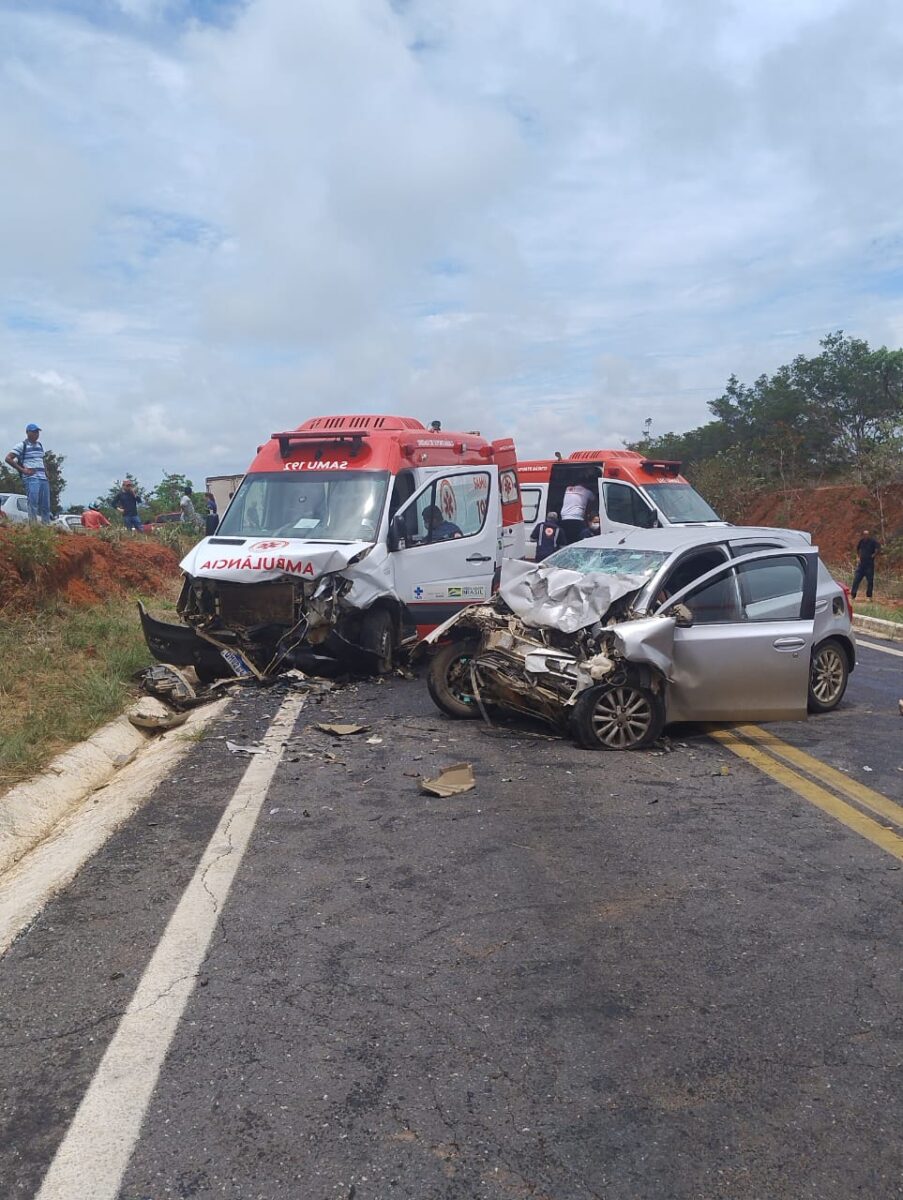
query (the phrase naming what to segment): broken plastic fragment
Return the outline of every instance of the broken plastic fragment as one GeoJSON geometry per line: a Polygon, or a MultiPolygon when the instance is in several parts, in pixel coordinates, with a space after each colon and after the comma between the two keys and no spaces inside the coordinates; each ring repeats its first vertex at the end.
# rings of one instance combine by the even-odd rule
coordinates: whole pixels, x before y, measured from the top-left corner
{"type": "Polygon", "coordinates": [[[427,793],[441,797],[446,797],[463,793],[472,790],[475,786],[475,779],[471,763],[458,763],[446,768],[434,779],[421,779],[421,790],[427,793]]]}
{"type": "Polygon", "coordinates": [[[160,700],[154,697],[143,697],[128,712],[128,719],[133,726],[148,732],[163,732],[181,725],[188,719],[188,712],[174,712],[160,700]]]}
{"type": "Polygon", "coordinates": [[[317,723],[316,728],[322,731],[338,736],[346,736],[367,731],[369,727],[365,725],[338,723],[317,723]]]}
{"type": "Polygon", "coordinates": [[[248,746],[237,744],[228,740],[226,742],[226,748],[232,753],[258,754],[267,752],[266,748],[262,746],[248,746]]]}

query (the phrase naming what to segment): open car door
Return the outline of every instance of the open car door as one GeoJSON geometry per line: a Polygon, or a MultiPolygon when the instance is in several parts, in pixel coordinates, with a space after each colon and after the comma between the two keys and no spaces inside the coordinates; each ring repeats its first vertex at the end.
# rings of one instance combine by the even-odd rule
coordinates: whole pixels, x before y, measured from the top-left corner
{"type": "Polygon", "coordinates": [[[496,570],[501,561],[498,468],[491,463],[481,467],[451,468],[419,489],[395,514],[390,532],[391,561],[398,596],[408,608],[421,635],[468,604],[486,601],[492,594],[496,570]]]}
{"type": "Polygon", "coordinates": [[[667,721],[721,721],[801,719],[806,716],[814,621],[818,559],[818,550],[808,547],[797,550],[777,549],[745,556],[711,571],[669,599],[658,612],[670,614],[679,604],[691,614],[692,623],[686,626],[679,620],[674,632],[672,669],[667,694],[667,721]]]}

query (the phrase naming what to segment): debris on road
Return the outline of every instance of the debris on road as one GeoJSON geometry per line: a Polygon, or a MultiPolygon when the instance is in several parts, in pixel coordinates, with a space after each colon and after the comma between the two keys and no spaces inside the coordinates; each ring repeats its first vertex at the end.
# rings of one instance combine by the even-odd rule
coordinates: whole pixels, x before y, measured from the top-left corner
{"type": "Polygon", "coordinates": [[[232,753],[256,754],[267,753],[267,749],[259,745],[247,746],[238,744],[228,740],[226,742],[226,748],[232,753]]]}
{"type": "Polygon", "coordinates": [[[374,745],[379,745],[383,743],[383,738],[376,735],[374,735],[366,739],[367,744],[374,745]]]}
{"type": "Polygon", "coordinates": [[[458,763],[443,769],[439,775],[433,779],[422,778],[420,784],[421,790],[429,794],[441,797],[447,797],[467,792],[475,788],[475,780],[472,764],[468,763],[458,763]]]}
{"type": "Polygon", "coordinates": [[[140,699],[127,713],[128,719],[133,726],[147,732],[163,732],[184,724],[188,718],[188,712],[175,712],[160,700],[151,696],[140,699]]]}
{"type": "Polygon", "coordinates": [[[335,736],[347,736],[369,731],[369,726],[350,723],[316,723],[315,728],[335,736]]]}
{"type": "Polygon", "coordinates": [[[173,665],[160,663],[147,668],[142,674],[142,688],[151,695],[166,701],[176,707],[191,707],[198,701],[197,692],[183,671],[173,665]]]}

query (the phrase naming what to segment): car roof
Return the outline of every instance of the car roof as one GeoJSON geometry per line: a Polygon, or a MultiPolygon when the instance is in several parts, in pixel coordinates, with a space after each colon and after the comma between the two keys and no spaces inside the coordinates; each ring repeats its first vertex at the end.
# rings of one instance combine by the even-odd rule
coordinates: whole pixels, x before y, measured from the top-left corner
{"type": "Polygon", "coordinates": [[[803,531],[778,528],[720,525],[716,526],[671,526],[653,529],[629,528],[615,532],[609,532],[583,540],[578,544],[582,546],[615,547],[658,551],[669,554],[699,546],[759,538],[775,540],[781,542],[800,542],[811,544],[811,537],[803,531]]]}

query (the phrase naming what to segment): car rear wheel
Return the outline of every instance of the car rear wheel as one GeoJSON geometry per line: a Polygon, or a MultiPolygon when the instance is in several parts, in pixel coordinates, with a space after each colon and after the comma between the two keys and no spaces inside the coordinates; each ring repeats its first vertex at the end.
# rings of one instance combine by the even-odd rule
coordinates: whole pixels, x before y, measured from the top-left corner
{"type": "Polygon", "coordinates": [[[479,717],[480,711],[471,684],[471,664],[477,645],[471,641],[457,641],[441,647],[432,658],[427,678],[427,687],[432,700],[441,711],[452,718],[467,719],[479,717]]]}
{"type": "Polygon", "coordinates": [[[371,658],[374,673],[382,675],[390,673],[394,665],[395,642],[394,623],[391,613],[384,609],[375,609],[364,614],[361,625],[360,644],[371,658]]]}
{"type": "Polygon", "coordinates": [[[601,685],[587,689],[576,703],[571,720],[572,730],[579,745],[591,750],[636,750],[650,745],[660,736],[664,725],[664,706],[659,696],[648,688],[629,683],[619,685],[601,685]]]}
{"type": "Polygon", "coordinates": [[[841,643],[834,639],[829,639],[815,648],[812,655],[810,670],[808,708],[810,712],[828,712],[837,707],[846,690],[849,674],[849,665],[847,656],[841,643]]]}

